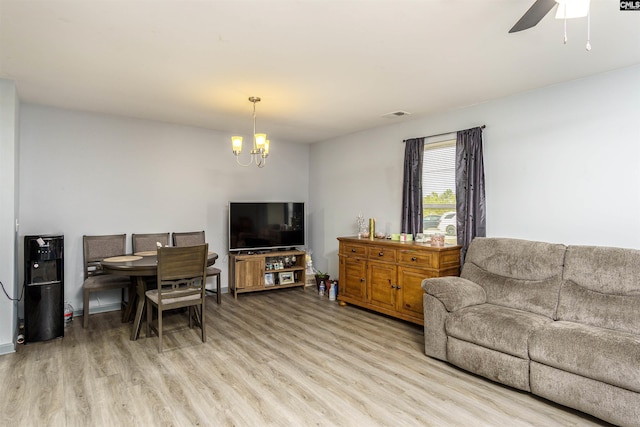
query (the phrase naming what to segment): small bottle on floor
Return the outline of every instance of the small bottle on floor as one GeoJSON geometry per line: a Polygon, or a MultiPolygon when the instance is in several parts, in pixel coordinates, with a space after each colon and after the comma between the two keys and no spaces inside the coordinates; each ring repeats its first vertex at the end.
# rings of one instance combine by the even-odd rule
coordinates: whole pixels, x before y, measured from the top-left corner
{"type": "Polygon", "coordinates": [[[335,281],[333,281],[330,286],[329,293],[329,300],[331,301],[335,301],[336,299],[336,285],[335,281]]]}

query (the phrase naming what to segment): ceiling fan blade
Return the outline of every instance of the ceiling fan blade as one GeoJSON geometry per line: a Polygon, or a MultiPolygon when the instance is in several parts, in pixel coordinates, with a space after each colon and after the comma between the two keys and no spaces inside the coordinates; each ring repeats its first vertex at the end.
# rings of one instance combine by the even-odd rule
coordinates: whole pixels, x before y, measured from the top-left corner
{"type": "Polygon", "coordinates": [[[537,25],[552,8],[557,4],[555,0],[536,0],[535,2],[520,19],[509,31],[509,33],[513,33],[528,29],[537,25]]]}

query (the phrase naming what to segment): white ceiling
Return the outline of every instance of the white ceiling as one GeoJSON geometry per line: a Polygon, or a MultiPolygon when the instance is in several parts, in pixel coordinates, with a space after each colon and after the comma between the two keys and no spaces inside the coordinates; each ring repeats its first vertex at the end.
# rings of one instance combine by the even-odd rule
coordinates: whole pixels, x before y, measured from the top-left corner
{"type": "Polygon", "coordinates": [[[568,43],[563,45],[563,22],[553,19],[553,10],[536,28],[508,35],[508,31],[535,0],[327,0],[197,1],[0,0],[0,77],[14,80],[21,100],[26,102],[179,123],[247,135],[251,135],[251,95],[263,98],[257,106],[257,129],[267,133],[273,145],[279,140],[308,143],[447,110],[451,110],[524,91],[640,63],[640,12],[619,11],[619,0],[591,0],[591,52],[586,52],[586,19],[568,21],[568,43]],[[400,110],[413,114],[399,118],[383,118],[384,114],[400,110]]]}

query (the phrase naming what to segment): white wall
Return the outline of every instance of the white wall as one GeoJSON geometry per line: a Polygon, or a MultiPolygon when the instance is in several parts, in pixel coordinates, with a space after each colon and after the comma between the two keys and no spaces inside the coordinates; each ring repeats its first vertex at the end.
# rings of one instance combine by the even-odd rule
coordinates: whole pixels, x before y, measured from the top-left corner
{"type": "MultiPolygon", "coordinates": [[[[17,217],[18,205],[17,179],[18,175],[18,109],[19,103],[15,87],[12,81],[0,79],[0,279],[8,295],[16,300],[21,295],[18,288],[16,235],[15,222],[17,217]]],[[[15,351],[14,337],[17,331],[17,303],[7,299],[3,293],[0,293],[0,354],[15,351]]]]}
{"type": "Polygon", "coordinates": [[[338,277],[337,236],[356,234],[355,219],[360,211],[366,217],[376,217],[378,230],[383,227],[399,233],[403,159],[404,151],[403,139],[459,130],[485,124],[484,143],[488,235],[577,244],[588,244],[640,248],[640,126],[640,66],[635,66],[420,119],[366,131],[312,145],[311,151],[310,195],[312,218],[311,242],[316,266],[338,277]]]}
{"type": "MultiPolygon", "coordinates": [[[[136,233],[205,230],[210,248],[221,256],[216,265],[222,269],[222,285],[227,287],[227,201],[232,200],[283,200],[308,201],[308,146],[272,140],[271,153],[266,168],[243,168],[236,164],[230,146],[230,135],[203,129],[156,122],[88,113],[24,104],[20,114],[21,148],[20,179],[21,236],[33,234],[63,233],[65,237],[65,298],[77,310],[82,309],[82,283],[83,279],[82,234],[128,233],[128,249],[131,250],[130,235],[136,233]]],[[[95,293],[90,300],[91,312],[116,308],[119,295],[117,291],[113,293],[95,293]]],[[[246,129],[250,132],[250,117],[246,129]]]]}

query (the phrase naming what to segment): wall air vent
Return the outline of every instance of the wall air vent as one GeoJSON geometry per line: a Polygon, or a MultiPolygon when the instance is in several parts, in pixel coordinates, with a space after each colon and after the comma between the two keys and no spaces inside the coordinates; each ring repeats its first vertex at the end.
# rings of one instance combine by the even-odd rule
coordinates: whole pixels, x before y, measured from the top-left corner
{"type": "Polygon", "coordinates": [[[404,116],[412,114],[411,113],[404,111],[394,111],[396,112],[392,112],[382,115],[382,117],[387,118],[393,118],[400,117],[404,116]]]}

